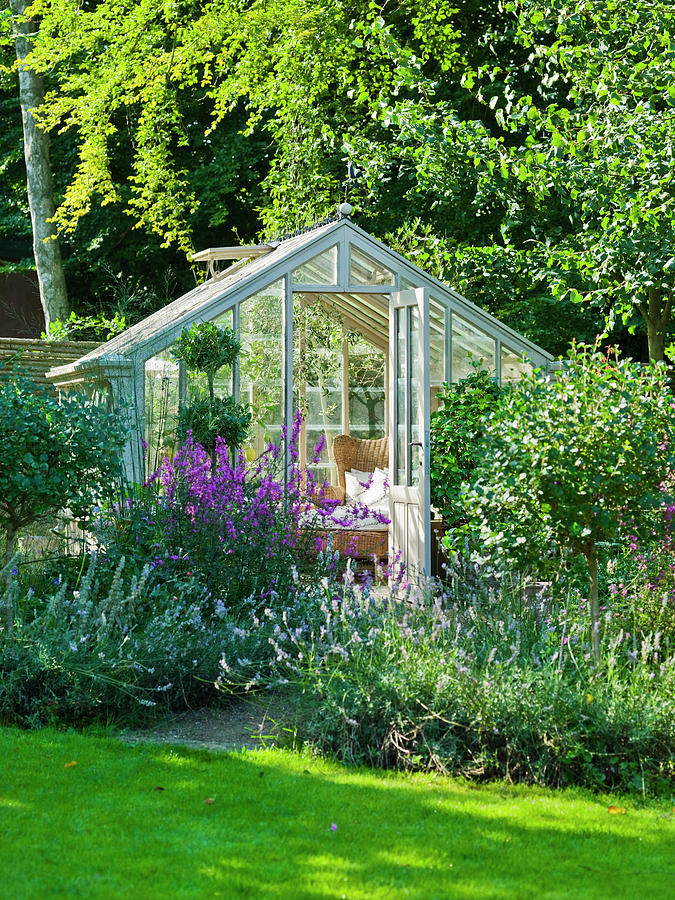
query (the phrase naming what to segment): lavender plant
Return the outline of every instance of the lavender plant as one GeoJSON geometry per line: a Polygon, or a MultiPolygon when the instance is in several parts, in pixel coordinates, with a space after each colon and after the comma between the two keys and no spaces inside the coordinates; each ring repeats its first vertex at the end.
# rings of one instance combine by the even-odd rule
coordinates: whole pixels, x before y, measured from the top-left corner
{"type": "MultiPolygon", "coordinates": [[[[326,579],[303,599],[304,609],[314,611],[299,628],[277,617],[271,639],[278,676],[299,684],[315,699],[315,713],[304,722],[304,737],[348,762],[414,769],[422,768],[480,778],[504,778],[558,786],[572,783],[621,789],[667,790],[675,747],[675,658],[660,643],[659,633],[643,636],[636,650],[630,635],[606,610],[601,673],[594,663],[586,599],[570,595],[565,604],[543,597],[527,602],[518,591],[482,585],[470,596],[441,594],[437,585],[409,586],[383,595],[354,582],[349,569],[341,586],[326,579]]],[[[225,667],[219,685],[228,685],[232,677],[225,667]]]]}
{"type": "MultiPolygon", "coordinates": [[[[88,558],[78,581],[57,577],[39,594],[23,585],[17,567],[7,572],[0,607],[12,609],[12,629],[0,627],[0,718],[28,726],[60,722],[79,724],[94,720],[133,720],[145,711],[178,709],[217,700],[213,685],[219,673],[219,661],[228,658],[241,686],[259,684],[263,673],[270,673],[273,651],[268,641],[273,627],[252,612],[244,624],[220,599],[213,603],[204,588],[192,580],[165,582],[149,564],[138,574],[128,571],[126,559],[122,556],[115,565],[94,553],[88,558]]],[[[290,604],[282,612],[288,622],[297,622],[298,613],[290,604]]]]}
{"type": "Polygon", "coordinates": [[[213,686],[229,693],[288,685],[314,699],[313,708],[300,724],[300,736],[348,761],[464,774],[476,778],[501,777],[558,786],[573,783],[620,789],[669,790],[675,741],[675,659],[658,632],[637,634],[615,610],[603,609],[602,667],[593,664],[586,598],[571,590],[564,598],[524,597],[520,587],[476,578],[469,594],[463,581],[452,594],[431,583],[412,583],[396,565],[398,579],[376,585],[359,581],[350,565],[341,573],[328,553],[319,559],[325,574],[308,580],[291,564],[289,593],[272,596],[261,606],[253,596],[231,609],[222,598],[213,598],[193,574],[166,578],[161,566],[146,564],[139,574],[125,558],[90,557],[76,582],[57,577],[38,594],[26,586],[16,568],[10,569],[0,607],[13,609],[13,629],[0,628],[0,717],[25,724],[131,716],[146,708],[173,708],[214,699],[213,686]]]}

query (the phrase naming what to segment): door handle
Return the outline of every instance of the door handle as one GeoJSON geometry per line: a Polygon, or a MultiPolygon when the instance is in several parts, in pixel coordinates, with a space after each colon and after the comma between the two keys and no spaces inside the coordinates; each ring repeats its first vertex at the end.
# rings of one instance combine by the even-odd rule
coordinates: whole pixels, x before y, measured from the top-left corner
{"type": "Polygon", "coordinates": [[[418,441],[412,441],[408,443],[408,447],[417,446],[423,449],[423,443],[418,441]]]}

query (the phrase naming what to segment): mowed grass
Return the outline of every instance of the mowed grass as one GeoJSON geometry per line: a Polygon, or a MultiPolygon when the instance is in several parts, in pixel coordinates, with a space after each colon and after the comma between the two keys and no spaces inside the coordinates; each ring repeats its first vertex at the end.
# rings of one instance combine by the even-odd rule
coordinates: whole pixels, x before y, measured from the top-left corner
{"type": "Polygon", "coordinates": [[[496,785],[478,787],[441,777],[396,775],[352,768],[287,752],[261,751],[219,755],[163,745],[128,746],[114,739],[45,730],[31,733],[0,727],[0,894],[3,899],[64,897],[111,898],[380,898],[538,898],[673,898],[675,894],[675,820],[671,803],[642,806],[632,799],[496,785]],[[621,806],[626,813],[608,813],[609,805],[621,806]]]}

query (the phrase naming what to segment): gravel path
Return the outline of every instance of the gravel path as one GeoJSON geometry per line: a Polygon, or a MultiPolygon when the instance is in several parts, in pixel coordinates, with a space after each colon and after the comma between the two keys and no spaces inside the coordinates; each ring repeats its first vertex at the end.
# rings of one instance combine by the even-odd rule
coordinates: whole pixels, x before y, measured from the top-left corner
{"type": "Polygon", "coordinates": [[[275,746],[287,746],[293,744],[295,714],[293,706],[289,702],[273,696],[263,697],[256,695],[247,700],[240,700],[228,706],[192,710],[169,717],[145,729],[126,730],[120,737],[130,743],[145,742],[181,744],[185,746],[227,751],[275,746]]]}

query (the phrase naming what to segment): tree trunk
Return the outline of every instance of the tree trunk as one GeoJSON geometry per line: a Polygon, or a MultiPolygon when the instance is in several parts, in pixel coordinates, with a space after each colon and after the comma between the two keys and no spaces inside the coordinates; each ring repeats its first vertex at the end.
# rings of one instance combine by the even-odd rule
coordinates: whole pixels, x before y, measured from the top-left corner
{"type": "Polygon", "coordinates": [[[648,333],[648,350],[650,360],[657,361],[662,361],[664,358],[665,342],[665,334],[663,330],[659,330],[658,326],[649,321],[647,322],[648,333]]]}
{"type": "Polygon", "coordinates": [[[594,544],[584,552],[589,573],[589,597],[590,609],[592,649],[594,661],[597,667],[600,663],[601,658],[600,649],[600,639],[599,632],[600,624],[598,588],[598,563],[594,544]]]}
{"type": "Polygon", "coordinates": [[[648,338],[648,350],[650,360],[659,362],[665,359],[665,337],[666,327],[670,319],[672,310],[672,296],[664,296],[661,288],[649,288],[647,294],[647,303],[641,303],[639,308],[647,326],[648,338]]]}
{"type": "Polygon", "coordinates": [[[68,302],[59,244],[54,225],[51,221],[55,212],[48,135],[38,127],[32,111],[41,105],[44,99],[44,88],[41,76],[21,64],[29,52],[32,38],[37,31],[36,23],[24,18],[25,11],[31,0],[10,0],[10,7],[13,17],[13,30],[17,60],[19,64],[19,92],[22,115],[28,198],[33,232],[33,248],[46,331],[53,319],[67,320],[70,311],[68,302]]]}
{"type": "Polygon", "coordinates": [[[6,539],[4,566],[8,565],[12,558],[15,554],[16,550],[17,534],[17,530],[14,524],[10,522],[6,526],[5,535],[6,539]]]}

